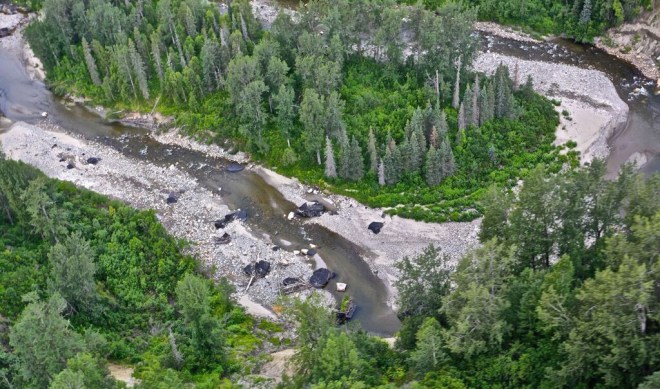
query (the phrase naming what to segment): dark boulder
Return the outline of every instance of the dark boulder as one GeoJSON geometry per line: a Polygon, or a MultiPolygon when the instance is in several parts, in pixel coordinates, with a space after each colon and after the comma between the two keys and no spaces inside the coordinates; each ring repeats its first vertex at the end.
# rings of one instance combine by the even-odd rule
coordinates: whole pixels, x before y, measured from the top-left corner
{"type": "Polygon", "coordinates": [[[87,163],[89,164],[96,165],[100,160],[100,159],[95,157],[91,157],[87,159],[87,163]]]}
{"type": "Polygon", "coordinates": [[[248,276],[252,276],[254,272],[254,268],[252,264],[248,264],[250,265],[245,266],[243,270],[246,275],[248,276]]]}
{"type": "Polygon", "coordinates": [[[173,204],[178,202],[178,198],[176,194],[174,193],[170,193],[167,198],[166,201],[167,204],[173,204]]]}
{"type": "Polygon", "coordinates": [[[68,169],[73,169],[75,167],[72,163],[68,163],[66,167],[68,169]]]}
{"type": "Polygon", "coordinates": [[[216,243],[221,244],[227,244],[231,242],[231,236],[227,233],[226,232],[220,237],[216,237],[216,243]]]}
{"type": "Polygon", "coordinates": [[[255,268],[256,275],[260,277],[264,277],[269,273],[271,265],[268,261],[262,260],[260,260],[260,261],[256,263],[255,268]]]}
{"type": "Polygon", "coordinates": [[[309,280],[311,285],[316,288],[322,288],[326,286],[330,279],[331,279],[336,275],[330,271],[326,268],[321,268],[316,270],[315,270],[309,280]]]}
{"type": "Polygon", "coordinates": [[[275,245],[273,246],[272,247],[272,251],[279,251],[280,249],[280,247],[276,245],[275,245]]]}
{"type": "Polygon", "coordinates": [[[313,256],[317,254],[317,251],[314,249],[310,249],[307,251],[307,255],[309,256],[313,256]]]}
{"type": "Polygon", "coordinates": [[[301,205],[297,210],[295,214],[300,217],[304,217],[308,218],[321,216],[325,211],[325,206],[316,200],[312,202],[307,202],[301,205]]]}
{"type": "Polygon", "coordinates": [[[294,277],[286,277],[282,282],[283,285],[286,286],[294,285],[299,283],[302,281],[298,278],[294,277]]]}
{"type": "Polygon", "coordinates": [[[236,163],[232,163],[227,167],[227,171],[233,173],[239,172],[243,170],[244,170],[244,166],[236,163]]]}
{"type": "Polygon", "coordinates": [[[247,220],[248,215],[246,210],[240,210],[235,212],[228,214],[222,219],[217,220],[213,223],[216,229],[225,228],[231,221],[238,220],[243,221],[247,220]]]}
{"type": "Polygon", "coordinates": [[[368,229],[372,231],[374,234],[378,234],[381,230],[384,225],[384,223],[382,222],[371,222],[368,227],[368,229]]]}

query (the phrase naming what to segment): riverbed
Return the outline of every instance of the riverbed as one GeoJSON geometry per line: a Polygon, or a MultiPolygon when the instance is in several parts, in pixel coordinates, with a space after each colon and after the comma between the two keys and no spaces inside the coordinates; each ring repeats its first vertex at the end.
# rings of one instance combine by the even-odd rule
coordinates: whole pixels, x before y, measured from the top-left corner
{"type": "MultiPolygon", "coordinates": [[[[238,287],[240,299],[256,313],[272,316],[272,312],[262,309],[274,304],[282,278],[292,276],[308,277],[314,267],[324,265],[339,274],[325,290],[337,297],[342,295],[334,291],[336,282],[348,283],[351,294],[360,306],[356,316],[366,330],[380,335],[392,335],[400,325],[393,309],[395,294],[393,284],[398,275],[392,264],[405,255],[413,255],[429,244],[434,243],[453,258],[458,258],[477,242],[478,221],[471,223],[428,224],[383,215],[381,210],[367,208],[351,199],[320,192],[261,167],[249,165],[245,171],[235,174],[225,171],[231,157],[221,148],[211,149],[173,134],[155,135],[150,130],[104,122],[92,108],[64,101],[51,93],[39,79],[37,71],[28,71],[21,50],[6,48],[0,48],[0,108],[10,120],[28,122],[10,127],[12,155],[35,165],[51,176],[72,181],[77,184],[123,200],[139,208],[154,208],[172,235],[193,241],[193,253],[217,276],[227,276],[238,287]],[[321,199],[332,205],[337,213],[312,220],[288,220],[285,216],[300,203],[310,199],[321,199]],[[236,209],[247,210],[249,217],[245,223],[233,223],[227,231],[233,238],[231,246],[218,246],[214,240],[222,231],[215,231],[212,221],[236,209]],[[243,266],[257,259],[267,259],[275,265],[269,278],[259,280],[245,292],[249,278],[242,273],[243,266]],[[365,229],[370,221],[385,221],[385,228],[378,236],[365,229]],[[294,254],[298,249],[314,247],[319,256],[310,258],[294,254]],[[76,167],[68,170],[59,160],[62,152],[77,162],[76,167]],[[99,166],[88,166],[83,159],[91,153],[102,158],[99,166]],[[180,202],[169,206],[164,200],[171,191],[179,194],[180,202]]],[[[611,71],[607,57],[598,57],[621,96],[630,106],[630,118],[622,131],[610,138],[608,164],[614,170],[636,152],[650,161],[643,168],[653,171],[658,169],[657,123],[660,103],[655,96],[632,95],[632,91],[646,84],[628,67],[621,74],[611,71]]],[[[504,41],[493,45],[490,50],[524,58],[544,60],[547,47],[531,42],[504,41]]],[[[561,43],[548,43],[563,54],[557,61],[568,61],[576,49],[561,43]]]]}

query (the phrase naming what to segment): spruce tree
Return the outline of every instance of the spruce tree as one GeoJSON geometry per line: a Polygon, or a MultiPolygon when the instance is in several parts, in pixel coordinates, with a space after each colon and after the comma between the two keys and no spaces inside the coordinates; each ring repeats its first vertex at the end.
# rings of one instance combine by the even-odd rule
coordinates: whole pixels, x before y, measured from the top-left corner
{"type": "Polygon", "coordinates": [[[160,39],[160,36],[157,31],[153,31],[150,38],[151,42],[151,57],[152,57],[155,69],[160,81],[162,82],[164,77],[164,73],[161,56],[162,54],[160,39]]]}
{"type": "Polygon", "coordinates": [[[423,163],[424,153],[423,155],[425,149],[420,149],[420,145],[418,139],[418,131],[412,132],[412,134],[408,143],[410,146],[410,153],[409,172],[415,172],[419,170],[423,163]]]}
{"type": "Polygon", "coordinates": [[[432,147],[437,149],[440,145],[441,141],[440,135],[437,130],[435,126],[433,126],[429,138],[429,146],[433,146],[432,147]]]}
{"type": "Polygon", "coordinates": [[[84,56],[90,77],[95,86],[101,86],[101,81],[98,72],[94,58],[91,52],[90,47],[86,39],[83,36],[82,43],[84,56]]]}
{"type": "Polygon", "coordinates": [[[382,158],[381,157],[380,162],[378,168],[378,182],[380,186],[384,186],[386,182],[385,179],[385,168],[384,163],[382,158]]]}
{"type": "Polygon", "coordinates": [[[475,78],[475,83],[473,88],[472,101],[472,114],[471,123],[475,126],[479,126],[480,111],[479,100],[481,95],[480,82],[479,83],[480,78],[478,73],[475,78]]]}
{"type": "Polygon", "coordinates": [[[454,156],[451,147],[447,138],[446,137],[443,141],[439,150],[442,158],[442,176],[445,177],[452,175],[456,169],[454,156]]]}
{"type": "Polygon", "coordinates": [[[465,109],[463,101],[460,105],[460,107],[458,115],[458,130],[461,131],[465,130],[466,126],[466,116],[465,109]]]}
{"type": "Polygon", "coordinates": [[[340,144],[339,169],[338,175],[343,179],[348,180],[351,174],[351,163],[350,156],[351,158],[350,144],[347,139],[342,139],[340,144]]]}
{"type": "Polygon", "coordinates": [[[436,148],[431,145],[427,153],[426,158],[425,171],[426,181],[429,186],[435,186],[439,184],[442,180],[442,156],[436,148]]]}
{"type": "Polygon", "coordinates": [[[461,61],[461,57],[459,56],[457,67],[456,77],[455,82],[454,93],[452,103],[452,105],[454,109],[458,109],[459,108],[460,100],[460,77],[461,61]]]}
{"type": "Polygon", "coordinates": [[[132,68],[138,83],[138,86],[141,92],[144,99],[147,100],[149,99],[149,92],[148,88],[147,79],[144,66],[142,59],[137,51],[133,42],[130,38],[128,44],[128,51],[132,68]]]}
{"type": "Polygon", "coordinates": [[[326,156],[325,163],[325,176],[333,179],[337,177],[337,173],[333,150],[332,143],[329,137],[326,136],[326,147],[325,152],[326,156]]]}
{"type": "Polygon", "coordinates": [[[378,154],[376,146],[376,141],[373,129],[370,129],[369,133],[368,146],[368,150],[370,161],[369,170],[375,173],[378,171],[378,154]]]}
{"type": "Polygon", "coordinates": [[[463,109],[463,116],[465,128],[471,125],[476,124],[472,122],[473,114],[473,107],[472,103],[473,95],[473,91],[471,86],[468,82],[465,93],[463,101],[461,104],[461,108],[463,109]]]}

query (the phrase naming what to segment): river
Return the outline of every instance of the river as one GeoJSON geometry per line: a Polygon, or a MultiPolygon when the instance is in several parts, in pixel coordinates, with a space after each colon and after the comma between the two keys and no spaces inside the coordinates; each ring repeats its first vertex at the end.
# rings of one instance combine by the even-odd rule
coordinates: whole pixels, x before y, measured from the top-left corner
{"type": "MultiPolygon", "coordinates": [[[[202,153],[175,146],[160,144],[148,135],[148,130],[104,122],[97,114],[82,106],[63,103],[61,98],[53,95],[42,82],[31,80],[20,60],[11,52],[0,47],[0,111],[12,121],[24,121],[37,125],[42,121],[41,112],[47,112],[50,120],[77,136],[99,142],[115,149],[132,158],[143,160],[161,166],[168,166],[176,162],[208,189],[216,192],[221,186],[223,198],[231,208],[247,210],[250,217],[247,222],[255,232],[269,236],[275,244],[286,241],[291,242],[291,248],[307,246],[312,242],[319,247],[319,251],[327,266],[338,274],[327,288],[333,292],[336,281],[349,284],[350,293],[360,306],[355,316],[365,330],[377,334],[389,336],[398,330],[400,323],[395,313],[386,303],[388,292],[382,280],[371,271],[364,258],[372,254],[363,250],[348,240],[318,225],[308,224],[295,228],[282,216],[295,208],[295,204],[286,201],[276,189],[270,186],[258,175],[250,171],[233,174],[227,173],[224,168],[229,161],[210,157],[202,153]]],[[[608,160],[610,171],[614,172],[635,152],[645,153],[650,160],[642,169],[647,172],[660,170],[660,97],[651,95],[634,95],[633,90],[648,85],[646,80],[630,66],[595,49],[560,40],[541,44],[526,43],[497,38],[487,38],[492,41],[491,50],[527,59],[566,63],[602,70],[611,78],[621,97],[630,107],[630,118],[625,129],[611,138],[610,143],[612,151],[608,160]]]]}

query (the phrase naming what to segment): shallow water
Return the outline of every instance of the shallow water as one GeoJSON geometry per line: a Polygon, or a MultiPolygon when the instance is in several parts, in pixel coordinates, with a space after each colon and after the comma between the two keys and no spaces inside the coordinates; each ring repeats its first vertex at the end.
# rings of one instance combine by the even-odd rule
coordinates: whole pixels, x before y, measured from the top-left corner
{"type": "Polygon", "coordinates": [[[622,165],[635,153],[645,154],[650,161],[640,168],[645,173],[657,172],[660,168],[660,96],[653,95],[654,82],[646,78],[632,66],[592,46],[582,45],[563,39],[556,39],[550,42],[538,43],[521,42],[487,35],[484,38],[484,47],[493,52],[514,56],[522,59],[567,64],[583,68],[598,70],[604,73],[613,83],[620,97],[630,108],[627,126],[609,139],[610,153],[607,160],[609,176],[615,176],[622,165]]]}

